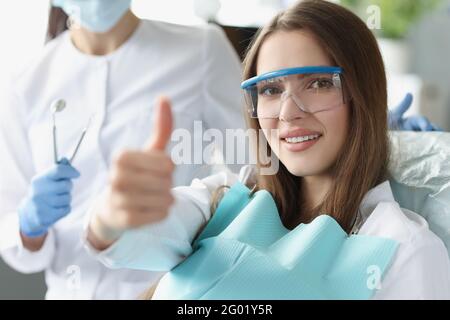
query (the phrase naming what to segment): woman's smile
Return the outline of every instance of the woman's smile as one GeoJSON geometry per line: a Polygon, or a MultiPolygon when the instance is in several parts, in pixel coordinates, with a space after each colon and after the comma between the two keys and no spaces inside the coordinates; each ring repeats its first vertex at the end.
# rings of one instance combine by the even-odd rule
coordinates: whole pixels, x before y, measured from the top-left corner
{"type": "Polygon", "coordinates": [[[290,129],[286,129],[281,132],[280,137],[281,143],[286,150],[293,152],[300,152],[308,149],[315,145],[319,141],[322,136],[322,133],[306,129],[296,128],[292,128],[290,129]]]}

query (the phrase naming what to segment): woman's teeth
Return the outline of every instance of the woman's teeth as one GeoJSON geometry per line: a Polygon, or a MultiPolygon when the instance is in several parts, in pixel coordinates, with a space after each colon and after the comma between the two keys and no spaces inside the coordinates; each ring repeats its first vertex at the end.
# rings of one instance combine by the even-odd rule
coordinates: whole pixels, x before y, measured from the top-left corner
{"type": "Polygon", "coordinates": [[[307,141],[312,140],[318,139],[321,135],[310,135],[308,136],[295,137],[289,138],[285,138],[285,141],[289,143],[299,143],[307,141]]]}

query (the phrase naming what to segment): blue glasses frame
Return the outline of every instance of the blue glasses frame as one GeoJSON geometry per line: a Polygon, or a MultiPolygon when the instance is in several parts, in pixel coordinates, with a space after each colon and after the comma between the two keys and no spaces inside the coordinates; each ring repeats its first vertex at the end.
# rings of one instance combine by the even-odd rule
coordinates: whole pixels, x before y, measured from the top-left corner
{"type": "Polygon", "coordinates": [[[339,67],[321,66],[310,66],[306,67],[289,68],[276,71],[269,72],[249,79],[242,82],[241,89],[247,89],[258,83],[262,81],[284,76],[299,74],[318,73],[316,74],[325,73],[330,73],[341,74],[343,73],[343,69],[339,67]]]}

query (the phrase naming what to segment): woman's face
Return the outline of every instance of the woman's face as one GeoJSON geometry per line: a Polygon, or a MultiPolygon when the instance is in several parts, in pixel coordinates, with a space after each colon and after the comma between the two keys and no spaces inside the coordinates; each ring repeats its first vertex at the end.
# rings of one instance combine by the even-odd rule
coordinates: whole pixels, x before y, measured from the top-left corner
{"type": "MultiPolygon", "coordinates": [[[[279,119],[258,119],[262,129],[268,129],[273,133],[269,134],[265,131],[268,142],[273,151],[291,174],[302,177],[315,176],[327,174],[329,170],[335,162],[347,138],[349,119],[349,108],[341,101],[335,109],[312,114],[303,112],[294,102],[290,97],[282,103],[279,119]],[[293,143],[290,138],[297,137],[311,136],[320,135],[317,139],[309,141],[293,143]]],[[[257,63],[257,75],[269,72],[288,68],[310,66],[333,66],[328,56],[311,34],[305,31],[278,31],[269,36],[261,46],[257,63]]]]}

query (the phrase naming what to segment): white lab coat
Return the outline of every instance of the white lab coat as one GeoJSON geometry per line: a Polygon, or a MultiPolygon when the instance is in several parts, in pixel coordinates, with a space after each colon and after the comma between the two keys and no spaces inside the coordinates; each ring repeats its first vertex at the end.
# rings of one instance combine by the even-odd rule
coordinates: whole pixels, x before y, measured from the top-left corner
{"type": "MultiPolygon", "coordinates": [[[[388,180],[369,191],[360,205],[362,221],[358,234],[388,238],[395,240],[399,243],[398,249],[378,291],[374,295],[373,299],[450,299],[450,262],[446,248],[441,239],[429,230],[427,222],[416,213],[401,208],[394,199],[388,180]]],[[[159,223],[128,231],[108,249],[100,252],[91,247],[84,235],[84,240],[87,250],[110,268],[133,268],[141,270],[149,270],[168,271],[181,262],[184,257],[192,253],[191,243],[198,232],[210,218],[210,208],[212,192],[221,185],[231,185],[239,180],[243,182],[249,177],[248,167],[243,167],[239,176],[227,174],[217,174],[201,180],[195,180],[190,187],[177,187],[173,192],[176,200],[167,219],[159,223]]],[[[158,299],[158,289],[153,298],[158,299]]]]}
{"type": "MultiPolygon", "coordinates": [[[[32,273],[45,270],[48,289],[47,299],[111,299],[134,298],[160,275],[154,273],[125,270],[109,270],[87,254],[81,242],[82,221],[91,200],[107,185],[109,168],[115,154],[122,149],[142,147],[151,133],[153,104],[160,94],[166,94],[172,101],[176,128],[193,129],[195,120],[202,121],[203,128],[231,129],[244,127],[240,89],[241,65],[237,55],[221,30],[214,26],[185,27],[161,22],[143,21],[128,41],[116,51],[106,56],[91,56],[83,54],[74,47],[67,32],[48,44],[35,60],[15,76],[0,105],[0,152],[1,156],[0,179],[0,247],[4,261],[19,272],[32,273]],[[75,181],[71,214],[52,226],[42,249],[34,254],[23,248],[19,236],[17,207],[26,194],[31,178],[53,166],[52,136],[50,103],[61,98],[67,100],[67,109],[57,115],[59,153],[62,157],[70,155],[82,130],[92,115],[91,126],[73,164],[81,173],[81,178],[75,181]]],[[[174,175],[174,185],[188,184],[194,177],[205,173],[205,168],[199,165],[179,165],[174,175]]],[[[192,157],[202,155],[202,148],[193,149],[192,157]]]]}

